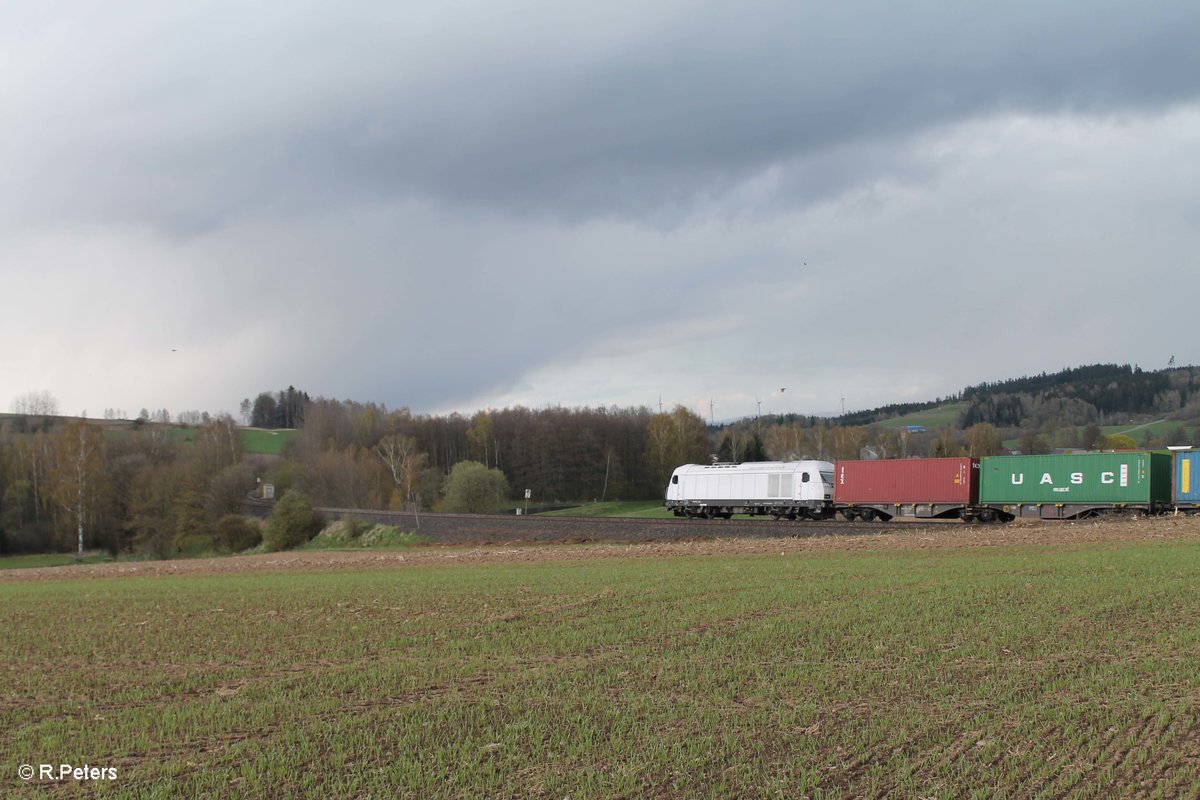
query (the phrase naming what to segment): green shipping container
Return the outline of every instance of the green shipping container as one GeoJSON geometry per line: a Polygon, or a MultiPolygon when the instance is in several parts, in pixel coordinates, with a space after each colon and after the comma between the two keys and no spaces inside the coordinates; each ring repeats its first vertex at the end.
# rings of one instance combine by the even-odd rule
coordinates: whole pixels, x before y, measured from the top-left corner
{"type": "Polygon", "coordinates": [[[1050,455],[988,457],[981,460],[979,501],[984,505],[1023,504],[1149,505],[1170,503],[1172,462],[1169,454],[1146,452],[1121,452],[1050,455]]]}

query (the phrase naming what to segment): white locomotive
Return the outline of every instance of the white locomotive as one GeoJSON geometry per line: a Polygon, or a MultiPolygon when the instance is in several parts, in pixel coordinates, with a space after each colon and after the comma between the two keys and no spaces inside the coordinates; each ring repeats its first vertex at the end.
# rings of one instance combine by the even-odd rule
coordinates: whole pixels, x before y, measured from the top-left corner
{"type": "Polygon", "coordinates": [[[733,514],[770,515],[774,517],[824,519],[831,518],[834,513],[833,498],[834,464],[824,461],[807,460],[787,462],[749,462],[740,464],[684,465],[674,470],[666,491],[665,505],[677,516],[730,518],[733,514]]]}

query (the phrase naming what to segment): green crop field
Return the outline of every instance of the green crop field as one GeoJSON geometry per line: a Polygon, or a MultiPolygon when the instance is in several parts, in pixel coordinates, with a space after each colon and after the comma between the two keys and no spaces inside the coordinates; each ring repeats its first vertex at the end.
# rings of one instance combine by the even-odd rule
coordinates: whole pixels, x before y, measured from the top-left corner
{"type": "Polygon", "coordinates": [[[933,546],[920,534],[887,534],[905,546],[872,548],[877,536],[758,543],[753,552],[644,547],[656,554],[619,558],[622,548],[498,549],[492,562],[470,549],[396,553],[385,569],[358,553],[354,568],[330,560],[347,554],[311,553],[223,559],[212,573],[81,576],[112,565],[58,568],[31,581],[0,575],[0,649],[4,674],[0,796],[127,797],[673,798],[818,797],[1196,797],[1200,784],[1200,530],[1169,521],[1170,533],[1147,541],[1059,541],[1035,528],[1019,544],[933,546]],[[20,781],[20,764],[112,767],[115,778],[20,781]],[[221,572],[240,564],[261,564],[257,571],[221,572]]]}

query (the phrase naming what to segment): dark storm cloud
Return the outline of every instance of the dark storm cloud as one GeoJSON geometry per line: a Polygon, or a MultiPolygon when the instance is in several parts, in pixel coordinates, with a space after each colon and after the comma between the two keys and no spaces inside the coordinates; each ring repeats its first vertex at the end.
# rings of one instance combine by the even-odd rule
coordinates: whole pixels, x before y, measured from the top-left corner
{"type": "MultiPolygon", "coordinates": [[[[836,16],[801,4],[739,5],[734,13],[696,14],[687,21],[643,33],[618,51],[559,74],[550,64],[545,75],[532,76],[509,64],[496,65],[497,71],[447,83],[438,93],[446,99],[406,126],[401,120],[410,115],[402,99],[380,113],[396,133],[372,144],[344,150],[339,166],[374,179],[381,193],[404,186],[448,200],[566,216],[606,214],[641,216],[662,207],[686,206],[698,195],[720,194],[757,169],[860,142],[876,142],[972,115],[1007,110],[1101,113],[1156,106],[1196,94],[1200,55],[1192,32],[1200,28],[1198,7],[1184,4],[1151,17],[1116,5],[1083,5],[1069,12],[1013,6],[982,15],[959,3],[936,7],[881,4],[866,8],[839,3],[836,16]]],[[[840,180],[815,181],[806,200],[854,183],[876,165],[842,164],[840,180]]]]}
{"type": "MultiPolygon", "coordinates": [[[[8,165],[31,188],[14,214],[70,221],[148,221],[185,235],[220,226],[246,212],[304,214],[346,205],[423,198],[508,213],[572,220],[613,216],[670,225],[707,198],[718,197],[765,167],[801,163],[786,201],[803,203],[834,193],[879,170],[881,164],[845,159],[822,171],[804,163],[856,145],[869,147],[943,123],[1002,110],[1059,111],[1100,114],[1157,107],[1197,95],[1199,8],[1195,3],[1156,3],[1151,11],[1122,3],[1010,4],[985,8],[962,3],[761,3],[685,5],[648,15],[637,5],[615,6],[599,19],[572,6],[448,6],[437,13],[380,9],[361,3],[339,7],[335,21],[317,8],[217,9],[207,16],[127,8],[64,37],[65,63],[36,63],[28,69],[46,95],[26,98],[23,156],[8,165]]],[[[30,24],[31,36],[53,42],[57,28],[30,24]]]]}

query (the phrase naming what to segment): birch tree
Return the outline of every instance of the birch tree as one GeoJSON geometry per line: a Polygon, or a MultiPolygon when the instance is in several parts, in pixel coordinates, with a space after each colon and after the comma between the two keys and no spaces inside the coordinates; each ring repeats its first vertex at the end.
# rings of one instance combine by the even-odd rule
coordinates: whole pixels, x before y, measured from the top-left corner
{"type": "Polygon", "coordinates": [[[387,467],[393,480],[396,492],[409,503],[414,502],[414,489],[417,477],[425,466],[427,461],[427,455],[419,451],[416,438],[393,433],[382,438],[372,450],[387,467]]]}
{"type": "Polygon", "coordinates": [[[99,515],[105,496],[104,449],[102,433],[91,425],[80,420],[74,420],[67,423],[54,435],[55,445],[54,497],[70,521],[77,534],[77,558],[82,559],[86,525],[99,515]]]}

